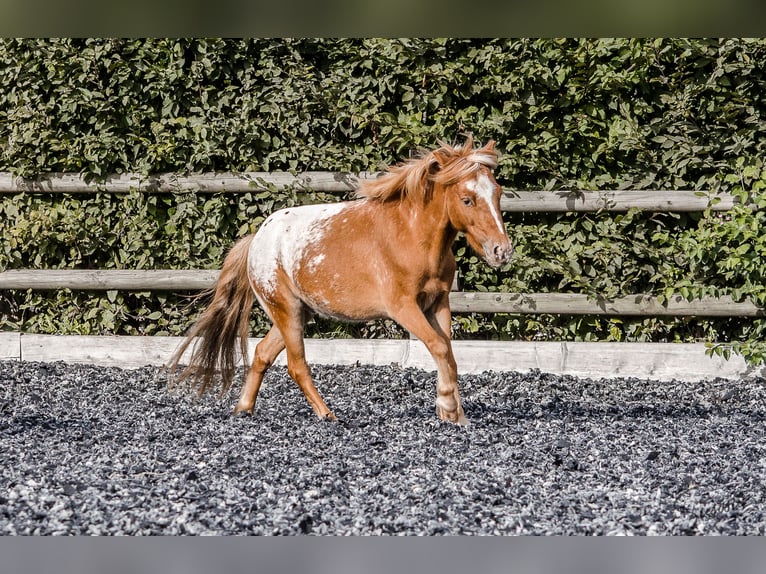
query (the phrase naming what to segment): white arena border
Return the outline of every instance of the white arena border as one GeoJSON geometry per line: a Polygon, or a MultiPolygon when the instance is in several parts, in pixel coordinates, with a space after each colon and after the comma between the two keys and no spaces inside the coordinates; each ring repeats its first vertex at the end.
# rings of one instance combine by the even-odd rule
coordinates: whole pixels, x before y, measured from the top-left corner
{"type": "MultiPolygon", "coordinates": [[[[524,373],[536,370],[547,373],[597,379],[602,378],[630,377],[663,381],[695,381],[719,378],[733,380],[765,375],[766,367],[749,368],[742,357],[734,355],[727,360],[719,356],[708,356],[703,343],[537,342],[504,341],[457,341],[452,342],[460,374],[477,374],[487,371],[511,371],[524,373]]],[[[9,360],[49,362],[62,361],[70,363],[120,367],[128,369],[164,365],[183,338],[154,336],[103,336],[39,335],[14,332],[0,332],[0,360],[9,360]]],[[[307,358],[310,363],[329,365],[367,365],[411,367],[432,371],[436,370],[433,361],[422,343],[415,340],[306,339],[307,358]]],[[[250,342],[250,354],[260,339],[252,338],[250,342]]],[[[285,364],[284,351],[277,360],[277,364],[285,364]]]]}

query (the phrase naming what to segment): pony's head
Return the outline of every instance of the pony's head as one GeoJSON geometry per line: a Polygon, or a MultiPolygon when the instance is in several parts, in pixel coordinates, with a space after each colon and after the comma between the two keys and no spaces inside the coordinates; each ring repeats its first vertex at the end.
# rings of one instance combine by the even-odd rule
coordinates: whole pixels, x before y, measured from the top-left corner
{"type": "Polygon", "coordinates": [[[500,203],[501,190],[494,178],[493,171],[498,162],[498,154],[493,140],[481,148],[474,148],[472,136],[468,136],[463,145],[453,146],[440,142],[440,147],[408,162],[390,169],[388,173],[377,179],[364,181],[358,191],[358,196],[381,201],[398,200],[402,201],[429,202],[434,198],[436,187],[444,191],[443,195],[450,224],[456,230],[465,234],[469,243],[490,265],[497,267],[509,261],[512,253],[512,247],[501,218],[500,203]]]}
{"type": "Polygon", "coordinates": [[[464,233],[471,247],[485,259],[490,266],[497,267],[509,261],[513,250],[501,216],[500,203],[501,190],[493,175],[493,170],[497,165],[498,157],[493,140],[482,148],[474,149],[470,136],[464,145],[456,148],[444,146],[432,152],[439,167],[433,174],[432,179],[436,185],[442,185],[445,190],[446,209],[452,226],[458,231],[464,233]]]}

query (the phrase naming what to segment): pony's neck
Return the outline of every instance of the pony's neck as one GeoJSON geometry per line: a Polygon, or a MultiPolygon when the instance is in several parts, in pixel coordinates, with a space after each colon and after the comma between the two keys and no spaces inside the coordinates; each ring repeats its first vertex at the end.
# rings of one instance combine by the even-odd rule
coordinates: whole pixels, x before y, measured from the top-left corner
{"type": "Polygon", "coordinates": [[[416,246],[423,251],[431,266],[435,268],[441,266],[445,253],[450,252],[456,237],[457,232],[451,224],[448,216],[445,191],[442,186],[436,185],[427,200],[406,200],[399,203],[400,216],[407,224],[406,226],[411,236],[410,245],[416,246]]]}

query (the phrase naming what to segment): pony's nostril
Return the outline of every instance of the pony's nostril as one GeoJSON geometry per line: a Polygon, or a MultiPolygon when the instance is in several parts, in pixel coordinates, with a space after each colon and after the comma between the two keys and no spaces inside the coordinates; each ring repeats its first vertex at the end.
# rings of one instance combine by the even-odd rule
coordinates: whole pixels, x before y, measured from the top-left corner
{"type": "Polygon", "coordinates": [[[496,245],[494,249],[494,255],[499,261],[506,262],[510,259],[513,250],[511,246],[496,245]]]}
{"type": "Polygon", "coordinates": [[[513,250],[510,244],[497,243],[490,246],[486,245],[484,252],[486,261],[491,265],[495,267],[499,266],[510,261],[513,250]]]}

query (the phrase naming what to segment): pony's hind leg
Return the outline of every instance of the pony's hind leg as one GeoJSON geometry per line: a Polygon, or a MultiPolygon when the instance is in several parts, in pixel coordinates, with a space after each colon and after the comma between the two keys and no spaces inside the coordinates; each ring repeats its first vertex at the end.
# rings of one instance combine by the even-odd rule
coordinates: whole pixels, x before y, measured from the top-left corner
{"type": "Polygon", "coordinates": [[[256,347],[252,364],[249,370],[238,402],[234,410],[234,414],[244,413],[252,415],[259,390],[266,370],[271,366],[285,346],[284,340],[280,331],[275,325],[269,331],[256,347]]]}
{"type": "Polygon", "coordinates": [[[287,354],[287,365],[288,373],[299,386],[315,413],[320,419],[329,420],[338,420],[329,409],[320,395],[314,384],[310,368],[306,360],[303,333],[306,313],[301,302],[296,301],[289,310],[274,314],[273,318],[283,336],[287,354]]]}

